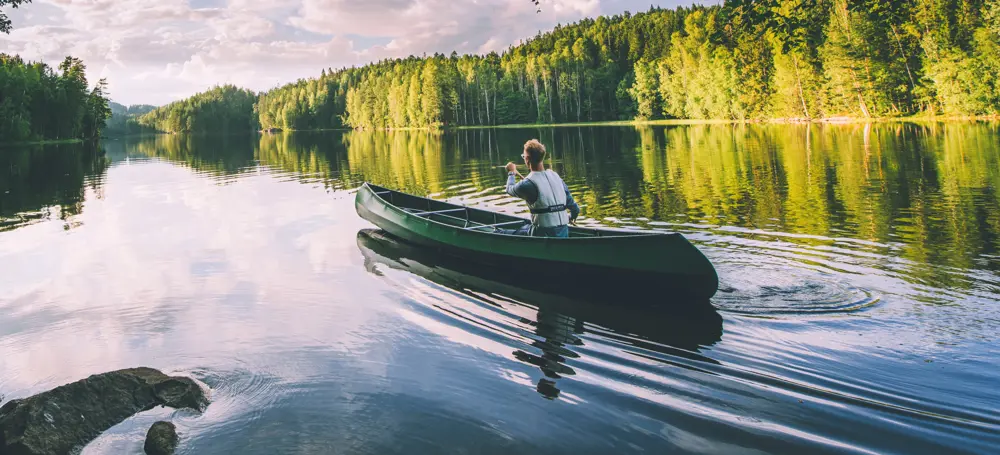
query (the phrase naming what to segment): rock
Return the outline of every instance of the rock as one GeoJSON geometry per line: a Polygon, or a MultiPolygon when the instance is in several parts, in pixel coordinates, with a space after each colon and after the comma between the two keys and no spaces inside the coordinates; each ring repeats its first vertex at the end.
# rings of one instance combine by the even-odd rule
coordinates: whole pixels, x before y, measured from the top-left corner
{"type": "Polygon", "coordinates": [[[163,421],[158,421],[152,425],[147,434],[144,446],[144,450],[147,455],[173,455],[178,443],[178,437],[174,424],[163,421]]]}
{"type": "Polygon", "coordinates": [[[190,408],[202,411],[208,402],[202,388],[190,378],[168,376],[153,368],[135,368],[100,374],[23,399],[14,399],[0,407],[0,453],[7,455],[63,455],[85,445],[107,429],[137,413],[161,405],[177,408],[190,408]]]}

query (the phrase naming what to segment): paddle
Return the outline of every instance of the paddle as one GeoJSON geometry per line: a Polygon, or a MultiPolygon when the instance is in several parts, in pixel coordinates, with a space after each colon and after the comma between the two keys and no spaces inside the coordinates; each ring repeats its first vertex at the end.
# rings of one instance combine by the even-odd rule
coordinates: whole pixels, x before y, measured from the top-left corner
{"type": "MultiPolygon", "coordinates": [[[[515,164],[515,169],[514,171],[517,175],[519,178],[524,179],[524,176],[516,169],[516,165],[515,164]]],[[[508,168],[507,167],[506,165],[502,166],[497,166],[497,168],[504,169],[508,168]]]]}

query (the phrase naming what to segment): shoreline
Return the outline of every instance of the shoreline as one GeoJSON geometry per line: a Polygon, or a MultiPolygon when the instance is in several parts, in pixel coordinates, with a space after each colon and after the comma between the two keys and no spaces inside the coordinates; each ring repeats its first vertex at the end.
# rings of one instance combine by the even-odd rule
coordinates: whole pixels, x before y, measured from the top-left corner
{"type": "Polygon", "coordinates": [[[782,118],[758,120],[691,119],[624,120],[585,122],[542,123],[490,125],[471,125],[432,127],[418,127],[363,129],[344,128],[340,129],[306,130],[288,130],[283,132],[338,131],[342,130],[349,131],[381,132],[398,131],[422,131],[435,132],[461,130],[488,129],[546,128],[609,126],[678,126],[701,125],[804,125],[809,124],[832,125],[851,125],[881,123],[919,123],[968,122],[1000,122],[1000,115],[994,116],[921,116],[868,118],[848,117],[835,117],[815,119],[793,118],[782,118]]]}
{"type": "Polygon", "coordinates": [[[56,140],[25,141],[13,142],[0,142],[0,147],[19,146],[42,145],[50,145],[73,144],[82,143],[89,139],[58,139],[56,140]]]}
{"type": "Polygon", "coordinates": [[[919,123],[942,122],[1000,122],[1000,115],[996,116],[921,116],[899,117],[862,118],[850,117],[835,117],[815,119],[782,118],[758,120],[691,119],[624,120],[595,122],[491,125],[477,126],[462,126],[443,128],[447,130],[480,129],[524,128],[543,127],[550,128],[563,127],[610,126],[676,126],[724,124],[739,125],[794,125],[817,124],[843,125],[877,123],[919,123]]]}
{"type": "MultiPolygon", "coordinates": [[[[754,120],[697,119],[616,120],[612,121],[513,124],[493,125],[474,125],[369,129],[339,128],[310,129],[296,130],[267,129],[251,131],[259,135],[275,135],[287,133],[313,133],[339,131],[378,132],[406,131],[436,133],[463,130],[492,129],[563,128],[571,127],[644,126],[738,125],[854,125],[878,123],[923,123],[1000,122],[1000,115],[994,116],[920,116],[865,118],[849,117],[835,117],[815,119],[793,118],[785,118],[754,120]]],[[[87,139],[68,139],[7,143],[0,143],[0,146],[15,146],[81,143],[87,139]]],[[[118,136],[107,136],[100,139],[109,140],[155,137],[161,135],[186,134],[216,134],[211,133],[156,132],[118,136]]]]}
{"type": "Polygon", "coordinates": [[[99,139],[104,140],[119,140],[126,139],[141,138],[154,137],[165,134],[172,134],[170,133],[139,133],[137,134],[115,135],[107,136],[103,136],[99,139]]]}

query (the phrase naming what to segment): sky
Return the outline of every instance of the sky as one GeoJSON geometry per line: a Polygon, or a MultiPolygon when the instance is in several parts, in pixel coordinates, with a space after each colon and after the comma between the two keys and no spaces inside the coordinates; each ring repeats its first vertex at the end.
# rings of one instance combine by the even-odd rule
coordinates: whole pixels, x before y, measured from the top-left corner
{"type": "Polygon", "coordinates": [[[221,84],[230,83],[260,92],[302,78],[319,76],[321,69],[360,65],[380,59],[457,51],[464,54],[498,51],[556,25],[570,23],[586,17],[648,10],[651,4],[666,7],[691,4],[691,0],[541,0],[541,13],[530,0],[36,0],[17,9],[4,8],[14,25],[10,35],[0,34],[0,52],[20,55],[25,59],[57,65],[67,54],[84,60],[90,82],[107,77],[112,100],[125,104],[165,104],[221,84]]]}

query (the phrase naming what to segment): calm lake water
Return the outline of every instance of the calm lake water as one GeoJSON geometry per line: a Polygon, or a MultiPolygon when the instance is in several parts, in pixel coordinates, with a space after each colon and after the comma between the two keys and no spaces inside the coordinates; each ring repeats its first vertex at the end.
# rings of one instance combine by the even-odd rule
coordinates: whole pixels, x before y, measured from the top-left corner
{"type": "Polygon", "coordinates": [[[143,434],[154,419],[171,418],[182,435],[181,453],[568,453],[997,453],[1000,449],[1000,131],[995,123],[824,126],[700,126],[469,130],[445,134],[340,132],[217,138],[180,136],[106,141],[96,149],[71,146],[0,150],[0,384],[1,401],[30,395],[95,373],[143,365],[194,376],[212,389],[212,403],[204,414],[161,409],[144,413],[112,429],[85,449],[84,454],[141,452],[143,434]],[[489,273],[383,241],[354,211],[352,190],[365,180],[424,195],[523,215],[524,205],[502,194],[503,164],[518,157],[522,143],[539,136],[582,206],[584,224],[681,231],[701,248],[718,268],[722,288],[703,314],[630,309],[628,301],[590,302],[539,292],[528,286],[492,280],[489,273]]]}

